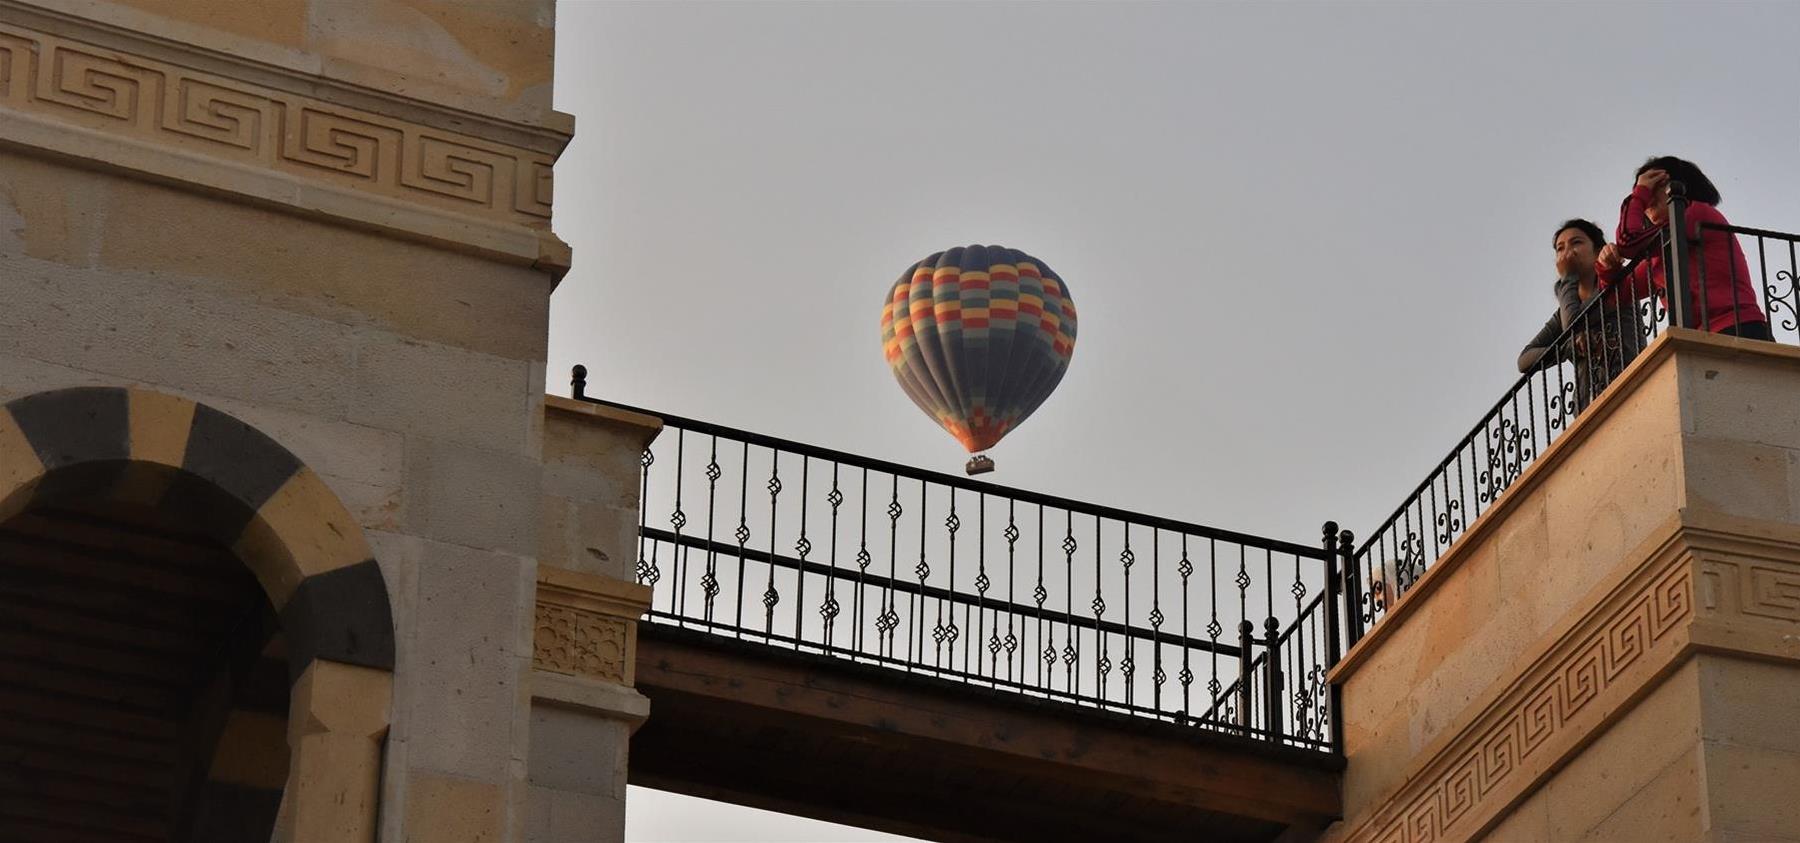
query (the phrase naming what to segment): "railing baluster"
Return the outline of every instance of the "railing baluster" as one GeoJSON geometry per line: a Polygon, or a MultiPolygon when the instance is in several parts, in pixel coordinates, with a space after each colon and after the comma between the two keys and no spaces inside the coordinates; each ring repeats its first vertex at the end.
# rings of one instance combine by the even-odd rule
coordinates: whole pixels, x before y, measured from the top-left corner
{"type": "Polygon", "coordinates": [[[832,465],[832,485],[826,499],[831,509],[831,519],[829,561],[831,572],[826,581],[826,596],[820,607],[825,643],[828,648],[832,645],[835,631],[835,623],[840,611],[840,604],[836,597],[839,522],[839,510],[843,500],[839,485],[839,464],[834,461],[832,465]]]}
{"type": "MultiPolygon", "coordinates": [[[[917,595],[909,594],[908,633],[908,662],[915,665],[923,658],[925,633],[922,615],[925,599],[922,592],[917,595]]],[[[919,558],[914,570],[922,589],[931,570],[927,561],[928,484],[921,478],[920,483],[919,526],[919,558]]]]}
{"type": "Polygon", "coordinates": [[[985,562],[985,553],[987,542],[985,494],[979,494],[977,498],[977,542],[978,572],[976,580],[975,623],[973,636],[965,639],[964,670],[969,671],[969,656],[973,642],[976,661],[975,672],[980,673],[980,650],[984,645],[989,651],[989,671],[997,676],[998,634],[998,623],[989,631],[986,622],[985,605],[986,595],[991,582],[987,574],[985,562]],[[984,632],[990,637],[984,639],[984,632]]]}
{"type": "MultiPolygon", "coordinates": [[[[670,523],[675,533],[679,536],[686,524],[687,519],[682,507],[682,499],[685,444],[685,430],[677,430],[677,445],[676,468],[673,484],[675,491],[674,508],[670,516],[670,523]]],[[[672,563],[674,567],[673,578],[674,585],[670,595],[671,612],[678,618],[685,613],[685,599],[687,588],[687,553],[678,545],[673,551],[674,557],[672,563]]],[[[647,500],[640,503],[640,508],[647,512],[649,505],[647,500]]]]}
{"type": "MultiPolygon", "coordinates": [[[[707,523],[707,537],[712,537],[714,528],[717,482],[723,474],[717,461],[718,445],[718,435],[712,435],[711,440],[709,461],[706,470],[708,482],[707,523]]],[[[707,571],[702,580],[702,590],[704,597],[704,620],[709,625],[714,621],[715,600],[721,589],[717,577],[717,553],[709,548],[707,555],[707,571]]]]}
{"type": "Polygon", "coordinates": [[[654,462],[654,455],[651,447],[646,447],[640,457],[640,484],[639,506],[640,512],[639,525],[638,558],[635,573],[637,582],[654,587],[660,577],[660,573],[647,555],[647,541],[642,536],[643,530],[647,526],[650,476],[650,467],[654,462]]]}
{"type": "MultiPolygon", "coordinates": [[[[810,458],[802,454],[802,476],[800,520],[800,532],[795,547],[799,561],[804,566],[811,551],[812,546],[807,533],[807,513],[809,489],[810,458]]],[[[794,637],[797,643],[802,639],[802,623],[806,616],[804,567],[796,578],[794,606],[794,637]]]]}
{"type": "Polygon", "coordinates": [[[867,547],[868,527],[868,469],[864,467],[861,471],[861,486],[859,496],[859,547],[857,557],[856,587],[853,596],[853,610],[855,622],[852,628],[852,649],[857,652],[865,652],[864,610],[866,605],[866,572],[873,559],[867,547]]]}
{"type": "Polygon", "coordinates": [[[737,530],[734,534],[738,544],[738,568],[736,580],[736,601],[737,617],[735,622],[737,635],[741,637],[743,629],[744,589],[746,574],[746,545],[751,536],[747,523],[747,483],[749,472],[749,463],[748,458],[749,444],[747,440],[743,445],[740,467],[740,516],[737,530]]]}
{"type": "Polygon", "coordinates": [[[877,624],[879,634],[878,646],[884,647],[882,654],[892,659],[894,652],[894,634],[898,627],[898,618],[894,606],[894,589],[897,573],[898,533],[898,521],[903,512],[898,496],[899,475],[893,476],[892,499],[887,511],[890,518],[888,581],[883,593],[882,612],[877,624]]]}
{"type": "Polygon", "coordinates": [[[1218,618],[1218,578],[1216,541],[1208,538],[1209,574],[1210,620],[1208,631],[1213,647],[1209,650],[1211,666],[1211,678],[1208,685],[1209,699],[1209,712],[1217,702],[1223,687],[1219,678],[1218,665],[1218,640],[1224,629],[1218,618]]]}
{"type": "MultiPolygon", "coordinates": [[[[1072,598],[1074,589],[1073,576],[1073,556],[1078,546],[1073,535],[1073,511],[1066,511],[1066,534],[1063,546],[1065,553],[1065,616],[1074,617],[1072,598]]],[[[1063,658],[1065,666],[1067,688],[1073,693],[1079,693],[1079,682],[1076,667],[1078,653],[1075,624],[1066,624],[1063,658]]]]}
{"type": "MultiPolygon", "coordinates": [[[[1003,534],[1007,547],[1007,598],[1009,603],[1016,602],[1015,546],[1019,535],[1015,519],[1015,500],[1008,498],[1008,525],[1003,534]]],[[[1014,628],[1014,613],[1008,612],[1006,616],[1007,622],[1006,635],[1002,642],[1003,648],[1006,653],[1007,667],[1006,678],[1010,683],[1014,678],[1014,657],[1016,652],[1021,652],[1018,635],[1014,628]]]]}
{"type": "Polygon", "coordinates": [[[1240,563],[1236,581],[1239,594],[1239,672],[1236,684],[1240,695],[1237,714],[1237,724],[1248,733],[1254,708],[1252,697],[1253,674],[1254,668],[1251,654],[1253,649],[1255,624],[1248,619],[1248,586],[1252,583],[1246,568],[1246,548],[1239,546],[1240,563]]]}
{"type": "Polygon", "coordinates": [[[1104,579],[1101,564],[1101,519],[1096,515],[1094,522],[1095,595],[1090,607],[1094,613],[1095,651],[1099,654],[1095,664],[1095,695],[1103,707],[1106,699],[1107,683],[1112,666],[1108,653],[1107,643],[1101,628],[1101,623],[1106,607],[1101,591],[1104,579]]]}
{"type": "MultiPolygon", "coordinates": [[[[1129,624],[1132,620],[1131,605],[1131,572],[1135,559],[1130,546],[1130,523],[1121,523],[1121,528],[1124,538],[1124,548],[1121,554],[1120,561],[1124,576],[1123,599],[1123,615],[1125,623],[1129,624]]],[[[1124,690],[1124,701],[1128,707],[1134,704],[1135,648],[1136,640],[1134,636],[1122,642],[1126,652],[1120,663],[1120,673],[1124,690]]]]}
{"type": "Polygon", "coordinates": [[[1162,689],[1167,677],[1163,665],[1163,651],[1160,635],[1164,616],[1160,607],[1160,581],[1162,576],[1160,564],[1160,529],[1151,527],[1152,551],[1152,608],[1149,617],[1151,632],[1150,638],[1154,663],[1152,699],[1152,707],[1157,710],[1162,710],[1162,689]]]}
{"type": "MultiPolygon", "coordinates": [[[[782,487],[779,477],[780,450],[773,450],[771,456],[771,477],[767,487],[770,497],[769,540],[769,553],[772,559],[776,557],[778,497],[782,487]]],[[[768,568],[765,590],[761,596],[765,614],[764,636],[766,640],[773,630],[774,609],[779,602],[779,595],[774,583],[775,564],[771,563],[768,568]]]]}
{"type": "Polygon", "coordinates": [[[1042,649],[1041,655],[1034,660],[1038,662],[1038,686],[1048,690],[1053,679],[1053,667],[1056,654],[1052,638],[1047,637],[1043,615],[1043,608],[1048,596],[1044,583],[1044,506],[1039,503],[1037,523],[1037,572],[1034,598],[1037,609],[1036,615],[1038,644],[1042,649]]]}
{"type": "Polygon", "coordinates": [[[1281,733],[1283,689],[1281,681],[1280,636],[1281,626],[1274,610],[1274,585],[1272,553],[1265,549],[1265,576],[1263,581],[1266,600],[1265,639],[1266,654],[1267,688],[1265,695],[1265,709],[1264,726],[1271,739],[1277,739],[1281,733]]]}

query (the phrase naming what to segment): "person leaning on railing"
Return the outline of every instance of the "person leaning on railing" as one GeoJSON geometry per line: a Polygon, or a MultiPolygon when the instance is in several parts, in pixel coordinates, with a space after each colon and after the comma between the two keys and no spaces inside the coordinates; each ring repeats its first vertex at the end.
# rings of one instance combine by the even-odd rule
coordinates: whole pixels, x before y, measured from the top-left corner
{"type": "Polygon", "coordinates": [[[1622,201],[1615,242],[1601,250],[1598,260],[1600,278],[1605,286],[1626,285],[1640,298],[1654,289],[1667,301],[1665,264],[1661,234],[1670,217],[1670,182],[1681,182],[1688,200],[1685,213],[1686,240],[1693,245],[1686,268],[1691,322],[1704,330],[1755,339],[1772,340],[1772,335],[1752,284],[1745,253],[1731,232],[1704,227],[1730,225],[1717,208],[1721,198],[1717,188],[1694,163],[1673,156],[1653,157],[1639,168],[1633,191],[1622,201]],[[1622,269],[1626,259],[1644,258],[1631,272],[1622,269]]]}
{"type": "Polygon", "coordinates": [[[1621,297],[1616,289],[1595,307],[1583,308],[1600,290],[1597,269],[1598,252],[1606,245],[1604,232],[1590,220],[1570,218],[1557,229],[1553,239],[1558,277],[1553,289],[1559,307],[1519,354],[1518,367],[1521,374],[1567,361],[1575,363],[1576,401],[1582,407],[1641,351],[1644,343],[1634,301],[1621,297]],[[1579,321],[1579,325],[1565,337],[1564,332],[1579,321]]]}

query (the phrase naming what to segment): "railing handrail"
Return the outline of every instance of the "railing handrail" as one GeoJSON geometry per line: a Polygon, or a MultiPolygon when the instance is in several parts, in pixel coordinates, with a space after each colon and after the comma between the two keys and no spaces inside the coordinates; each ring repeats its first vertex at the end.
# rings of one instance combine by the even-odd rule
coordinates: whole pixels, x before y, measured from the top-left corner
{"type": "Polygon", "coordinates": [[[1702,221],[1699,226],[1705,230],[1713,230],[1726,231],[1730,233],[1783,240],[1793,242],[1800,240],[1800,236],[1793,233],[1776,231],[1728,224],[1723,225],[1702,221]]]}
{"type": "MultiPolygon", "coordinates": [[[[1479,419],[1442,460],[1427,471],[1425,479],[1403,498],[1403,502],[1373,530],[1369,532],[1363,542],[1355,551],[1354,556],[1361,557],[1380,540],[1389,527],[1400,520],[1416,499],[1431,488],[1438,475],[1457,459],[1464,444],[1471,441],[1486,428],[1491,419],[1503,410],[1538,372],[1535,365],[1531,371],[1523,373],[1502,392],[1501,396],[1479,419]]],[[[1605,297],[1610,287],[1596,289],[1595,293],[1584,303],[1548,347],[1559,348],[1578,331],[1588,330],[1582,321],[1605,297]]],[[[1642,259],[1632,261],[1623,268],[1628,274],[1641,263],[1642,259]]]]}
{"type": "Polygon", "coordinates": [[[573,397],[578,400],[662,419],[665,425],[793,454],[822,459],[920,481],[1116,521],[1226,542],[1323,561],[1326,553],[1318,547],[1139,513],[1087,502],[969,479],[756,433],[709,422],[691,419],[585,395],[583,389],[577,388],[573,397]]]}
{"type": "MultiPolygon", "coordinates": [[[[1377,620],[1433,564],[1471,530],[1483,513],[1479,504],[1493,504],[1512,489],[1523,472],[1542,455],[1538,443],[1548,448],[1590,401],[1642,351],[1647,342],[1603,352],[1599,380],[1582,361],[1579,338],[1597,328],[1605,337],[1629,324],[1646,341],[1654,339],[1666,316],[1668,327],[1691,326],[1698,310],[1705,315],[1706,303],[1693,301],[1692,275],[1701,241],[1688,230],[1684,192],[1675,184],[1667,220],[1661,232],[1662,245],[1622,268],[1629,275],[1646,261],[1660,259],[1664,266],[1650,289],[1639,288],[1630,296],[1607,293],[1634,289],[1626,284],[1601,285],[1551,341],[1544,345],[1545,359],[1510,384],[1469,430],[1350,555],[1346,581],[1358,579],[1369,588],[1363,621],[1377,620]],[[1575,394],[1558,372],[1554,398],[1547,370],[1566,361],[1576,362],[1575,394]],[[1463,492],[1464,458],[1476,461],[1472,470],[1477,507],[1470,512],[1463,492]],[[1436,538],[1429,547],[1409,545],[1416,537],[1408,526],[1403,539],[1401,523],[1416,517],[1421,530],[1436,538]],[[1374,576],[1391,560],[1398,590],[1390,591],[1374,576]],[[1376,561],[1375,552],[1393,541],[1400,558],[1376,561]],[[1533,407],[1534,380],[1543,379],[1544,408],[1533,407]],[[1486,440],[1488,471],[1482,471],[1477,447],[1486,440]],[[1609,328],[1607,311],[1617,307],[1621,324],[1609,328]],[[1648,324],[1643,324],[1643,300],[1649,300],[1648,324]],[[1512,454],[1517,447],[1517,457],[1496,457],[1496,448],[1512,454]],[[1618,370],[1611,370],[1610,355],[1617,355],[1618,370]],[[1437,494],[1442,491],[1445,508],[1439,511],[1437,494]],[[1424,513],[1428,501],[1432,511],[1429,521],[1424,513]]],[[[1800,235],[1767,229],[1701,221],[1697,230],[1756,238],[1755,255],[1761,264],[1762,280],[1758,293],[1768,317],[1779,307],[1800,312],[1800,284],[1794,262],[1800,235]],[[1774,278],[1788,282],[1786,293],[1770,282],[1769,243],[1786,244],[1787,268],[1777,268],[1774,278]]],[[[1346,621],[1353,638],[1361,633],[1355,617],[1346,621]]],[[[1698,264],[1699,282],[1704,292],[1706,265],[1698,264]]],[[[1762,329],[1764,339],[1772,339],[1772,325],[1762,329]]],[[[1791,319],[1784,330],[1795,330],[1791,319]]]]}

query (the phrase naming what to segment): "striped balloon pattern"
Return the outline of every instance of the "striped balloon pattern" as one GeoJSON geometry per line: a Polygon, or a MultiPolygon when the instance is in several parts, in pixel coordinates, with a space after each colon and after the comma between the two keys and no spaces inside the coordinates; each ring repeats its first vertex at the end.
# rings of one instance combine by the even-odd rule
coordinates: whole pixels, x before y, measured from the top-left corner
{"type": "Polygon", "coordinates": [[[884,353],[898,382],[910,399],[972,453],[984,452],[1025,421],[1051,394],[1068,368],[1075,343],[1077,315],[1066,285],[1049,267],[1024,252],[997,246],[971,245],[935,253],[912,265],[894,284],[883,307],[881,325],[884,353]]]}

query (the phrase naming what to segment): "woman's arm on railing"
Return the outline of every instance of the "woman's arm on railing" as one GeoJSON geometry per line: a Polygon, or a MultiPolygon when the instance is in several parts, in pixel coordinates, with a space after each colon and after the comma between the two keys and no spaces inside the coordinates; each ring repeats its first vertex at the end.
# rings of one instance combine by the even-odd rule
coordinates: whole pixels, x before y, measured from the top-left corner
{"type": "Polygon", "coordinates": [[[1519,372],[1525,373],[1556,365],[1561,360],[1560,356],[1548,359],[1546,357],[1556,339],[1563,332],[1562,316],[1560,312],[1551,316],[1519,354],[1517,363],[1519,372]]]}
{"type": "Polygon", "coordinates": [[[1558,279],[1553,289],[1558,303],[1558,309],[1519,355],[1518,368],[1521,373],[1531,372],[1541,367],[1548,367],[1567,359],[1566,349],[1560,349],[1558,354],[1546,360],[1546,354],[1564,330],[1584,311],[1579,292],[1579,281],[1575,276],[1569,275],[1558,279]]]}

